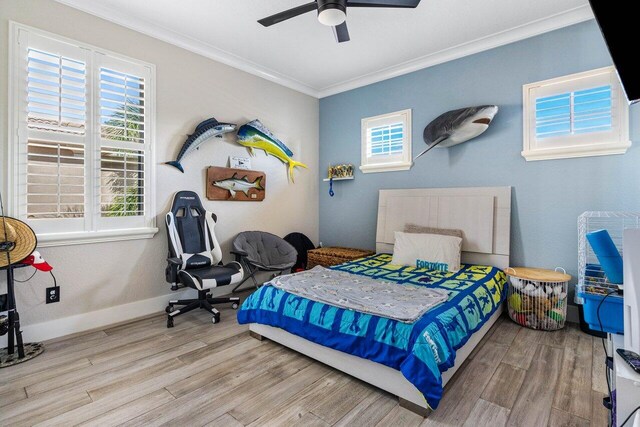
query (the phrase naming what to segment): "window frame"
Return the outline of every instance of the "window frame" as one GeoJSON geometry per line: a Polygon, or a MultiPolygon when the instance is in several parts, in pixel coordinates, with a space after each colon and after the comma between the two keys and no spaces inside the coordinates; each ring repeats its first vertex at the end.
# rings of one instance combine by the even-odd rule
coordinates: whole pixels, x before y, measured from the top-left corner
{"type": "MultiPolygon", "coordinates": [[[[30,224],[36,232],[40,247],[93,243],[151,238],[159,231],[156,225],[155,141],[156,83],[155,65],[59,35],[11,21],[9,25],[8,119],[7,182],[8,197],[7,206],[9,214],[30,224]],[[26,71],[25,67],[28,45],[19,45],[27,42],[29,35],[50,40],[56,44],[66,44],[86,51],[86,117],[84,141],[85,145],[85,206],[91,206],[79,220],[83,225],[74,229],[66,228],[67,219],[77,220],[79,218],[67,218],[61,223],[51,226],[55,220],[30,219],[26,217],[26,193],[22,195],[27,176],[20,176],[26,166],[26,148],[30,133],[26,125],[26,71]],[[97,57],[105,57],[146,70],[148,79],[145,85],[145,114],[149,116],[145,120],[145,132],[148,131],[148,137],[140,148],[145,154],[144,184],[145,188],[145,214],[140,217],[102,218],[100,210],[100,149],[104,144],[100,136],[100,95],[99,90],[101,61],[97,57]]],[[[51,134],[45,132],[52,141],[51,134]]]]}
{"type": "Polygon", "coordinates": [[[376,116],[368,117],[361,119],[361,164],[359,168],[363,173],[389,172],[409,170],[413,166],[412,155],[412,126],[411,121],[412,109],[406,109],[376,116]],[[389,158],[385,156],[379,158],[380,161],[376,161],[372,157],[368,156],[369,149],[368,130],[374,127],[393,122],[397,119],[403,123],[403,149],[402,154],[389,158]]]}
{"type": "Polygon", "coordinates": [[[523,148],[521,155],[528,161],[548,160],[608,155],[624,154],[631,145],[629,137],[629,107],[623,90],[614,67],[610,66],[523,85],[523,148]],[[611,131],[564,135],[545,138],[541,144],[536,137],[536,98],[551,96],[562,93],[579,91],[585,88],[596,87],[604,81],[611,86],[612,96],[612,127],[611,131]],[[543,95],[537,95],[538,91],[543,91],[543,95]],[[556,146],[550,148],[550,143],[556,146]]]}

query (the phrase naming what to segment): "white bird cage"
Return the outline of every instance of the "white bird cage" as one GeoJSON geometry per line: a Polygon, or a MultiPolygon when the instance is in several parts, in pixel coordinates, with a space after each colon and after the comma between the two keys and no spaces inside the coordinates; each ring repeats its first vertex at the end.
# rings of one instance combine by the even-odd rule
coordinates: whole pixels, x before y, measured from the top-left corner
{"type": "Polygon", "coordinates": [[[621,255],[623,251],[623,230],[630,228],[640,228],[640,212],[604,211],[588,211],[578,216],[578,233],[579,237],[578,258],[578,283],[576,287],[575,303],[583,304],[582,298],[578,298],[578,292],[586,292],[606,294],[613,289],[617,289],[617,285],[609,282],[593,250],[586,237],[587,233],[603,229],[607,230],[621,255]]]}

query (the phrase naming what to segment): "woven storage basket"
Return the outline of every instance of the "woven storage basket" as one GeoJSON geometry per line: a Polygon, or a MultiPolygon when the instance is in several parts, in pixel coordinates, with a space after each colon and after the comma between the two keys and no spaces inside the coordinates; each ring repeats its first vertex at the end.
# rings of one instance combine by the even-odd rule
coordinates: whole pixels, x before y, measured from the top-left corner
{"type": "Polygon", "coordinates": [[[336,265],[375,254],[375,252],[366,250],[340,247],[326,247],[310,250],[308,252],[308,259],[307,268],[310,269],[318,265],[325,267],[336,265]]]}
{"type": "Polygon", "coordinates": [[[508,276],[510,284],[507,295],[508,307],[508,312],[511,319],[520,325],[534,329],[547,330],[557,330],[563,328],[565,324],[567,305],[568,283],[571,277],[564,272],[540,269],[520,267],[510,268],[504,270],[508,276]]]}

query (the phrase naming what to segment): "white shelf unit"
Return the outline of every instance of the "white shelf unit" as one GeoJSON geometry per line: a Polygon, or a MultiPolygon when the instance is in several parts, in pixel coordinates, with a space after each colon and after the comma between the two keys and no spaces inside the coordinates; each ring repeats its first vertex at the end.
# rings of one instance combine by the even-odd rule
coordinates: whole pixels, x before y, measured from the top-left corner
{"type": "MultiPolygon", "coordinates": [[[[622,423],[640,403],[640,374],[636,373],[622,358],[616,351],[619,348],[624,348],[624,339],[623,335],[613,334],[609,334],[609,350],[613,356],[612,389],[616,391],[616,427],[620,427],[622,423]]],[[[633,416],[626,426],[634,426],[633,416]]],[[[635,416],[639,416],[636,412],[635,416]]]]}
{"type": "MultiPolygon", "coordinates": [[[[350,176],[352,177],[349,177],[333,178],[334,183],[336,181],[353,180],[354,178],[354,176],[350,176]]],[[[331,180],[328,178],[323,179],[324,182],[328,182],[331,180]]]]}

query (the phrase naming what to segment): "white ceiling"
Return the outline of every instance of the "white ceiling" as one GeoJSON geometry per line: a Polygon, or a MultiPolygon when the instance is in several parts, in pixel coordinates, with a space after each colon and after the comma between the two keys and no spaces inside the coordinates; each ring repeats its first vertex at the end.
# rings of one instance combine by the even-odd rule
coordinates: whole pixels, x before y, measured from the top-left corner
{"type": "Polygon", "coordinates": [[[258,19],[304,3],[308,0],[103,0],[99,1],[73,0],[57,0],[66,4],[185,48],[308,94],[322,97],[405,73],[586,20],[592,17],[587,0],[423,0],[417,9],[373,9],[351,8],[347,19],[351,41],[340,44],[336,43],[331,29],[320,24],[313,12],[266,28],[256,23],[258,19]]]}

